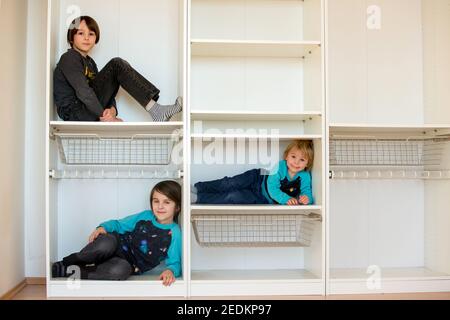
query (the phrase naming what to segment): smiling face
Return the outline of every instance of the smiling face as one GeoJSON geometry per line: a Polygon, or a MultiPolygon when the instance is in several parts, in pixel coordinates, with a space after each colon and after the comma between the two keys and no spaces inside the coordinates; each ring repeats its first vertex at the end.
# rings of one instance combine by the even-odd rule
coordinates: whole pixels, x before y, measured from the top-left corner
{"type": "Polygon", "coordinates": [[[157,191],[155,191],[152,196],[151,203],[152,210],[156,217],[158,222],[161,224],[169,224],[173,223],[173,221],[175,214],[178,209],[176,203],[163,194],[157,191]]]}
{"type": "Polygon", "coordinates": [[[73,48],[78,51],[83,55],[87,55],[91,49],[95,46],[97,38],[95,31],[90,30],[87,25],[84,19],[80,24],[73,38],[73,48]]]}
{"type": "Polygon", "coordinates": [[[288,153],[285,159],[287,163],[288,171],[291,177],[293,177],[299,172],[305,170],[305,169],[308,165],[308,160],[305,154],[297,148],[292,148],[288,153]]]}

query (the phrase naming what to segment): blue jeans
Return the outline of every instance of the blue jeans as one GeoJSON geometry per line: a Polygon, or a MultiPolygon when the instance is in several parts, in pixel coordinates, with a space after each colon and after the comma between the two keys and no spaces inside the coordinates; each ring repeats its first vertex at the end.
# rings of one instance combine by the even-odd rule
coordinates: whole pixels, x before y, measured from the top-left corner
{"type": "Polygon", "coordinates": [[[204,182],[199,182],[195,184],[197,191],[197,204],[267,204],[269,203],[262,193],[262,185],[264,178],[260,169],[253,169],[232,177],[226,177],[216,180],[204,182]]]}

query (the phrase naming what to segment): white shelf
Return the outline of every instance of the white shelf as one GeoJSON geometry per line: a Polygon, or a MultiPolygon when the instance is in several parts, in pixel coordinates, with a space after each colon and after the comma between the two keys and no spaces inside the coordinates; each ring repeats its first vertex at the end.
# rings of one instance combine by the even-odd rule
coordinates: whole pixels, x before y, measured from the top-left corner
{"type": "Polygon", "coordinates": [[[437,136],[441,135],[446,136],[450,135],[450,125],[398,125],[394,124],[390,125],[384,124],[360,124],[338,123],[329,123],[330,130],[330,134],[363,134],[367,136],[381,134],[397,134],[428,137],[430,135],[437,136]]]}
{"type": "Polygon", "coordinates": [[[303,121],[322,116],[322,113],[319,111],[291,112],[277,112],[263,111],[259,112],[257,111],[253,112],[239,111],[212,111],[193,110],[191,113],[191,120],[228,121],[241,121],[245,120],[252,121],[267,120],[278,121],[282,120],[289,121],[303,121]]]}
{"type": "Polygon", "coordinates": [[[248,41],[238,40],[198,39],[191,39],[191,51],[193,56],[205,56],[228,57],[272,57],[295,58],[301,58],[305,57],[321,46],[320,41],[266,41],[246,40],[248,41]]]}
{"type": "Polygon", "coordinates": [[[132,132],[143,134],[172,134],[175,130],[183,129],[183,122],[116,122],[112,123],[104,122],[72,122],[52,121],[50,124],[50,132],[67,133],[93,133],[112,134],[132,132]]]}
{"type": "Polygon", "coordinates": [[[282,211],[284,215],[285,214],[307,214],[311,211],[321,211],[323,207],[319,205],[303,206],[268,205],[191,205],[191,211],[197,214],[206,213],[211,214],[211,211],[225,211],[229,214],[271,214],[282,211]]]}
{"type": "Polygon", "coordinates": [[[320,135],[257,135],[259,134],[251,135],[246,135],[218,134],[191,134],[192,139],[268,139],[291,140],[317,140],[323,137],[320,135]]]}
{"type": "Polygon", "coordinates": [[[309,271],[301,269],[284,269],[282,270],[200,270],[193,270],[191,277],[192,281],[250,281],[259,280],[263,281],[284,280],[321,280],[319,278],[309,271]]]}
{"type": "MultiPolygon", "coordinates": [[[[431,270],[427,268],[414,267],[410,268],[381,268],[381,279],[398,280],[416,280],[421,279],[425,280],[434,279],[450,279],[450,275],[445,273],[437,272],[431,270]]],[[[351,268],[347,269],[330,269],[330,278],[335,281],[342,280],[362,280],[366,281],[371,274],[368,274],[366,269],[362,269],[356,268],[354,269],[351,268]]]]}
{"type": "Polygon", "coordinates": [[[61,280],[49,280],[47,286],[47,295],[52,298],[94,298],[99,299],[99,297],[110,298],[121,298],[130,297],[139,298],[160,297],[164,296],[169,297],[184,297],[186,290],[186,281],[177,279],[169,288],[163,285],[161,280],[157,280],[155,276],[143,276],[139,279],[132,277],[125,281],[108,281],[80,280],[69,285],[67,279],[61,280]]]}

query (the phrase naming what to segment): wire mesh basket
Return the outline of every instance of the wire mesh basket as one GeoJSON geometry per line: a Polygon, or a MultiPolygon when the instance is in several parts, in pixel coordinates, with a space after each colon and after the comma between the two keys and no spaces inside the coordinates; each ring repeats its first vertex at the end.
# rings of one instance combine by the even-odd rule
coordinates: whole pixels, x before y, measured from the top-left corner
{"type": "Polygon", "coordinates": [[[332,139],[330,142],[330,165],[341,166],[412,166],[439,165],[441,161],[443,147],[441,143],[430,140],[389,140],[367,139],[332,139]]]}
{"type": "Polygon", "coordinates": [[[177,139],[169,135],[138,135],[131,137],[109,138],[102,138],[96,135],[58,135],[56,136],[62,162],[69,165],[167,165],[170,163],[172,150],[177,139]]]}
{"type": "Polygon", "coordinates": [[[220,246],[225,247],[306,247],[310,246],[316,222],[321,220],[321,215],[312,213],[308,215],[295,214],[287,215],[252,215],[248,214],[224,215],[217,214],[213,215],[193,215],[191,218],[196,239],[201,246],[208,247],[220,246]]]}

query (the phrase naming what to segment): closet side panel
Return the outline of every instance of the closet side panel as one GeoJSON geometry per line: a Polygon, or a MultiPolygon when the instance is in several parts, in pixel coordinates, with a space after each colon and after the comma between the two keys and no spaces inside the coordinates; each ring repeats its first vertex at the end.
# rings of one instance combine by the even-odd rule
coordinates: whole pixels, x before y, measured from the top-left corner
{"type": "Polygon", "coordinates": [[[450,0],[424,0],[422,3],[423,16],[424,68],[424,90],[425,120],[427,124],[449,124],[450,122],[450,92],[448,89],[448,83],[450,83],[450,40],[450,4],[450,0]]]}
{"type": "MultiPolygon", "coordinates": [[[[443,180],[430,180],[425,182],[425,209],[426,213],[425,220],[425,264],[427,268],[439,272],[450,274],[450,208],[448,202],[450,191],[450,181],[447,179],[443,180]]],[[[447,142],[444,146],[441,164],[441,170],[450,170],[450,142],[447,142]]]]}

